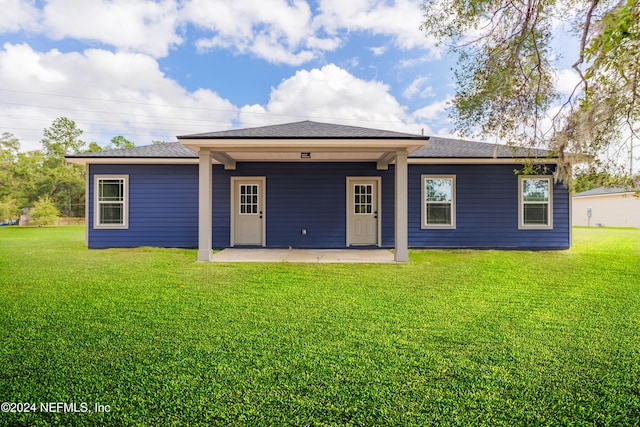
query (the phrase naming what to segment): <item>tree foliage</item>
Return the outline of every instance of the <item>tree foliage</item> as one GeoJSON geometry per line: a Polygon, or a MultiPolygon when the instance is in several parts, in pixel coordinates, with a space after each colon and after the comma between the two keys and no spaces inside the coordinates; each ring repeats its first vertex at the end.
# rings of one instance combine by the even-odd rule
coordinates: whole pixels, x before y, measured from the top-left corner
{"type": "Polygon", "coordinates": [[[65,154],[71,154],[81,152],[85,142],[79,139],[84,130],[79,129],[74,121],[65,117],[61,117],[54,120],[51,126],[43,131],[44,136],[41,142],[47,158],[53,161],[63,161],[65,154]]]}
{"type": "Polygon", "coordinates": [[[127,139],[124,136],[120,135],[112,138],[109,144],[104,147],[95,142],[91,142],[88,146],[88,148],[84,150],[85,153],[98,152],[108,150],[120,149],[131,148],[135,147],[135,143],[127,139]]]}
{"type": "Polygon", "coordinates": [[[573,182],[573,192],[578,193],[603,186],[613,187],[617,186],[617,177],[611,175],[610,173],[596,170],[594,167],[586,167],[588,168],[581,169],[575,172],[573,182]]]}
{"type": "Polygon", "coordinates": [[[51,225],[55,223],[59,215],[59,212],[54,202],[47,196],[43,196],[36,201],[33,208],[30,211],[30,215],[35,224],[39,226],[47,225],[51,225]]]}
{"type": "Polygon", "coordinates": [[[91,142],[90,144],[89,142],[88,148],[83,152],[87,153],[98,152],[103,151],[103,149],[99,144],[95,142],[91,142]]]}
{"type": "Polygon", "coordinates": [[[119,135],[120,136],[113,137],[111,140],[111,145],[107,148],[110,149],[120,149],[131,148],[135,147],[135,144],[131,141],[130,141],[123,136],[119,135]]]}
{"type": "Polygon", "coordinates": [[[74,121],[65,117],[61,117],[54,120],[51,126],[43,131],[44,137],[41,141],[44,151],[44,164],[43,173],[38,184],[40,191],[39,196],[46,195],[50,196],[56,204],[66,215],[79,216],[84,215],[82,207],[84,200],[85,170],[78,165],[67,163],[64,158],[65,154],[80,153],[86,143],[79,138],[83,132],[74,121]]]}
{"type": "MultiPolygon", "coordinates": [[[[0,221],[8,218],[8,212],[13,212],[15,204],[19,214],[21,209],[31,207],[38,203],[52,203],[56,210],[56,215],[61,212],[70,216],[84,216],[85,190],[86,173],[84,168],[78,165],[67,163],[64,158],[65,154],[83,152],[86,143],[80,139],[83,132],[74,121],[65,117],[60,117],[53,121],[51,126],[43,130],[42,149],[25,152],[20,152],[20,142],[14,135],[5,132],[0,137],[0,217],[0,221]]],[[[133,147],[133,143],[122,136],[116,136],[111,141],[110,149],[133,147]]],[[[89,146],[89,151],[101,151],[104,149],[93,141],[89,146]]]]}
{"type": "Polygon", "coordinates": [[[19,155],[19,140],[12,134],[4,132],[0,138],[0,198],[6,197],[12,194],[14,185],[12,171],[19,155]]]}
{"type": "Polygon", "coordinates": [[[0,200],[0,222],[7,221],[9,225],[15,220],[19,218],[21,213],[16,200],[11,197],[6,197],[0,200]]]}
{"type": "Polygon", "coordinates": [[[570,179],[567,153],[580,154],[599,161],[602,169],[612,166],[603,160],[614,150],[622,151],[627,138],[637,136],[640,108],[640,0],[567,0],[563,2],[552,0],[431,0],[423,4],[424,20],[421,28],[437,38],[440,43],[449,43],[449,49],[459,55],[455,75],[457,87],[451,114],[457,130],[464,135],[474,134],[480,136],[496,135],[514,145],[527,146],[544,146],[560,156],[559,178],[570,179]],[[576,56],[572,67],[580,75],[580,82],[571,95],[562,99],[557,89],[555,68],[559,54],[552,48],[556,28],[563,23],[571,23],[581,44],[578,51],[568,53],[576,56]]]}
{"type": "Polygon", "coordinates": [[[6,168],[8,164],[12,163],[16,158],[19,152],[20,144],[18,139],[12,133],[4,132],[0,138],[0,164],[6,168]]]}

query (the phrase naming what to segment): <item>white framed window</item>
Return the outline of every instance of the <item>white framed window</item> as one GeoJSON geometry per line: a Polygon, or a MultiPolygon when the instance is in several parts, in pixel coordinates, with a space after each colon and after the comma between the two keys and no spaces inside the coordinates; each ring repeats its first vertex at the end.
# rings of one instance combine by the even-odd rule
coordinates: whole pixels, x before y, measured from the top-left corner
{"type": "Polygon", "coordinates": [[[553,229],[553,178],[550,176],[519,176],[519,229],[553,229]]]}
{"type": "Polygon", "coordinates": [[[128,175],[94,175],[94,228],[99,229],[124,229],[128,228],[128,175]]]}
{"type": "Polygon", "coordinates": [[[421,227],[424,229],[430,228],[451,229],[456,229],[456,175],[422,175],[422,216],[421,227]]]}

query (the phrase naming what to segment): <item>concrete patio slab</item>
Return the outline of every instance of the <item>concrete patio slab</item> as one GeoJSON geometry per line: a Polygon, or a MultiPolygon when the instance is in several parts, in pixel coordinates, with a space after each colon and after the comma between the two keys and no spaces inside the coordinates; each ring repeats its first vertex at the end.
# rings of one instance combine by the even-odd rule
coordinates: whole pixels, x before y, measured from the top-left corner
{"type": "Polygon", "coordinates": [[[214,254],[212,258],[212,262],[279,262],[302,263],[367,263],[371,264],[384,263],[394,263],[394,253],[389,250],[373,249],[369,250],[351,249],[342,250],[336,249],[328,249],[324,250],[318,249],[250,249],[228,248],[214,254]]]}

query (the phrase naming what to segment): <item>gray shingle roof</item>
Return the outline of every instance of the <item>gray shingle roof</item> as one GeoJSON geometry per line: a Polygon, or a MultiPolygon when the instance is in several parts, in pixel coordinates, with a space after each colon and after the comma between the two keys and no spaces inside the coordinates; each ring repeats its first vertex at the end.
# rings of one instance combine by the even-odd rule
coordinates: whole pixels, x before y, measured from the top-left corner
{"type": "MultiPolygon", "coordinates": [[[[185,139],[209,139],[213,138],[228,139],[270,139],[287,138],[310,139],[364,139],[412,139],[424,141],[425,145],[408,156],[414,158],[517,158],[536,157],[543,158],[548,156],[547,150],[537,150],[515,149],[509,146],[478,142],[436,137],[429,137],[397,132],[323,123],[305,121],[296,123],[207,133],[183,136],[178,138],[185,139]]],[[[198,158],[196,153],[177,142],[168,143],[90,153],[67,155],[69,158],[198,158]]]]}
{"type": "Polygon", "coordinates": [[[573,197],[597,196],[600,195],[618,194],[632,192],[633,190],[617,187],[599,187],[597,188],[578,193],[574,194],[573,197]]]}
{"type": "Polygon", "coordinates": [[[198,154],[177,142],[168,143],[158,144],[121,149],[103,151],[99,152],[82,153],[65,156],[71,158],[197,158],[198,154]]]}
{"type": "Polygon", "coordinates": [[[523,158],[535,157],[540,158],[544,158],[548,156],[549,152],[545,150],[535,149],[530,150],[521,148],[516,149],[510,146],[480,142],[453,139],[449,138],[430,137],[426,145],[425,145],[408,156],[418,158],[523,158]]]}
{"type": "Polygon", "coordinates": [[[180,136],[179,139],[294,139],[371,139],[414,139],[427,141],[428,137],[414,134],[383,130],[308,121],[241,129],[230,130],[180,136]]]}

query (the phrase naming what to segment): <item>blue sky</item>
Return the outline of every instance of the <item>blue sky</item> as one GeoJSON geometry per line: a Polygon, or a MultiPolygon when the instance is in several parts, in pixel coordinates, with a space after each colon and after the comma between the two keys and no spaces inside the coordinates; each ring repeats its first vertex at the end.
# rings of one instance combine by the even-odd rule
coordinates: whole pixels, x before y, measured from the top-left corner
{"type": "MultiPolygon", "coordinates": [[[[154,140],[174,141],[176,135],[304,120],[313,120],[393,130],[434,135],[451,135],[452,128],[445,109],[454,92],[451,68],[456,64],[420,29],[421,1],[405,0],[84,0],[0,0],[4,17],[0,23],[0,132],[11,132],[21,140],[23,150],[38,149],[42,132],[56,117],[65,116],[73,120],[85,131],[82,140],[106,145],[113,136],[122,135],[142,146],[154,140]]],[[[559,72],[560,85],[575,81],[567,66],[559,72]]]]}

